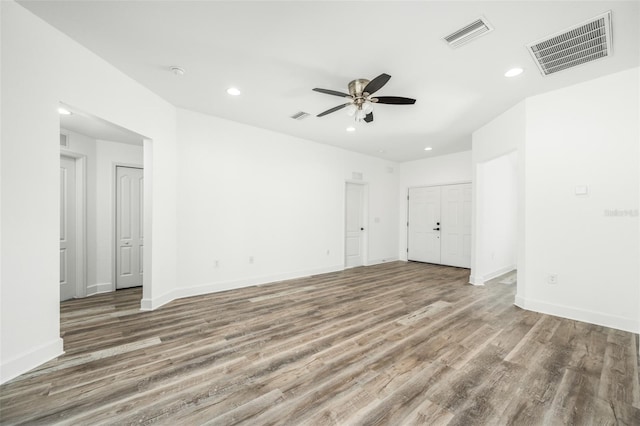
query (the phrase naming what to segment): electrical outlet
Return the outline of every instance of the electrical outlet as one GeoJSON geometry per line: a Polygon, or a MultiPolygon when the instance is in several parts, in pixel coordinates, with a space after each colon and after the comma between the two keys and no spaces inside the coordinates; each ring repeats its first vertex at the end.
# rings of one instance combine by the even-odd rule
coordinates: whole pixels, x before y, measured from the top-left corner
{"type": "Polygon", "coordinates": [[[254,258],[255,257],[251,256],[249,258],[249,263],[252,264],[254,263],[254,258]]]}
{"type": "Polygon", "coordinates": [[[553,285],[557,285],[558,283],[558,275],[554,273],[549,273],[547,276],[547,280],[548,284],[553,285]]]}

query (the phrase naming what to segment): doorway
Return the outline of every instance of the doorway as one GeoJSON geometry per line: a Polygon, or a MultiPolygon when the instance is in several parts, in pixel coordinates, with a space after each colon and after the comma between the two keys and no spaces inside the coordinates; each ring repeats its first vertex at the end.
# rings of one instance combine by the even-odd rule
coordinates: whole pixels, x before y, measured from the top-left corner
{"type": "Polygon", "coordinates": [[[76,297],[76,289],[77,285],[76,268],[78,248],[76,242],[76,169],[75,159],[67,156],[61,156],[60,159],[60,301],[71,299],[76,297]]]}
{"type": "Polygon", "coordinates": [[[116,289],[142,286],[143,282],[144,237],[143,232],[143,195],[144,191],[143,168],[124,166],[116,166],[116,253],[116,289]]]}
{"type": "Polygon", "coordinates": [[[60,284],[59,301],[85,296],[86,275],[86,242],[85,237],[86,211],[85,190],[86,184],[85,167],[86,159],[82,156],[69,153],[60,154],[60,181],[59,224],[60,242],[59,251],[60,263],[59,280],[60,284]]]}
{"type": "Polygon", "coordinates": [[[345,268],[350,268],[364,265],[366,253],[365,235],[365,185],[347,182],[345,190],[345,268]]]}
{"type": "Polygon", "coordinates": [[[408,199],[408,222],[407,260],[415,261],[467,268],[471,266],[471,203],[472,195],[470,183],[427,187],[409,188],[408,199]]]}

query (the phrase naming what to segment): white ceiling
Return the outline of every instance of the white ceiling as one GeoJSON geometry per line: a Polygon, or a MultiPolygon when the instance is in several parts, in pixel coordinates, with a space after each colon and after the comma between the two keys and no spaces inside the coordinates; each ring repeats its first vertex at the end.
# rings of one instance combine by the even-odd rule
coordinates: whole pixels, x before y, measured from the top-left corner
{"type": "Polygon", "coordinates": [[[20,1],[21,4],[176,106],[391,160],[405,161],[471,149],[471,133],[523,98],[639,65],[640,2],[582,1],[423,2],[341,1],[232,1],[20,1]],[[613,10],[613,56],[542,78],[524,45],[606,12],[613,10]],[[341,111],[317,119],[315,115],[344,101],[340,98],[311,91],[314,86],[346,92],[348,82],[356,78],[372,78],[384,72],[393,77],[377,94],[417,98],[416,105],[375,105],[374,123],[359,123],[355,132],[344,131],[354,120],[341,111]],[[483,15],[496,30],[458,49],[451,49],[441,38],[483,15]],[[505,79],[504,72],[514,66],[526,69],[520,77],[505,79]],[[187,73],[179,78],[168,70],[173,64],[183,67],[187,73]],[[313,114],[299,122],[289,117],[300,110],[313,114]],[[228,96],[225,89],[236,85],[243,93],[240,97],[228,96]],[[433,150],[425,153],[424,146],[433,146],[433,150]]]}

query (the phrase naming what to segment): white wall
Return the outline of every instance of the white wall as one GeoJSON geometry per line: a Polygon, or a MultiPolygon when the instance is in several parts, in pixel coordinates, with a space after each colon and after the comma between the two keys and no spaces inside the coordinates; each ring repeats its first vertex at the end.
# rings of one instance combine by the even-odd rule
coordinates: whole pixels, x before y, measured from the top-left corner
{"type": "Polygon", "coordinates": [[[399,206],[398,227],[399,240],[398,257],[403,260],[407,260],[407,201],[408,189],[412,187],[432,186],[456,183],[467,183],[472,181],[472,151],[458,153],[402,163],[399,167],[399,193],[397,202],[399,206]]]}
{"type": "Polygon", "coordinates": [[[2,263],[0,315],[1,319],[0,380],[5,381],[61,353],[62,347],[59,330],[59,256],[58,251],[59,205],[59,119],[57,108],[60,102],[64,103],[146,136],[153,140],[153,166],[147,169],[153,173],[153,192],[145,198],[145,213],[154,219],[145,221],[146,235],[151,237],[153,264],[147,271],[153,272],[153,282],[148,282],[152,274],[145,274],[144,297],[150,300],[155,293],[164,294],[175,285],[175,249],[176,245],[175,224],[175,109],[168,103],[12,1],[1,1],[1,123],[1,166],[2,171],[1,206],[1,241],[2,263]]]}
{"type": "Polygon", "coordinates": [[[526,241],[526,272],[524,293],[518,285],[517,303],[526,308],[635,332],[639,332],[638,309],[640,243],[638,239],[639,220],[637,216],[608,217],[606,210],[638,210],[639,176],[638,150],[640,109],[638,103],[639,68],[635,68],[531,98],[526,100],[526,241]],[[574,196],[575,186],[588,186],[588,196],[574,196]],[[558,273],[558,285],[547,284],[547,273],[558,273]]]}
{"type": "Polygon", "coordinates": [[[477,165],[475,183],[475,209],[477,222],[476,231],[474,235],[475,247],[474,263],[472,265],[473,273],[470,279],[471,284],[482,285],[487,281],[512,270],[516,269],[517,259],[517,229],[518,209],[517,186],[518,182],[517,163],[517,151],[477,165]]]}
{"type": "Polygon", "coordinates": [[[184,110],[178,110],[179,160],[178,201],[178,282],[182,288],[164,299],[238,287],[316,273],[342,269],[344,264],[344,197],[345,181],[352,179],[353,172],[361,173],[368,188],[368,222],[365,226],[368,243],[368,264],[397,259],[396,205],[398,182],[395,163],[209,116],[184,110]]]}
{"type": "Polygon", "coordinates": [[[518,269],[518,291],[524,291],[525,269],[526,271],[524,238],[525,210],[525,173],[526,105],[524,100],[475,131],[472,136],[472,156],[474,179],[472,206],[472,247],[470,283],[481,286],[486,281],[510,270],[515,266],[509,263],[515,254],[515,265],[518,269]],[[503,174],[515,182],[500,182],[499,178],[490,178],[487,183],[487,164],[513,154],[510,160],[515,162],[515,177],[506,166],[489,172],[493,175],[501,169],[503,174]],[[490,204],[497,202],[509,210],[510,226],[498,241],[493,237],[493,231],[496,226],[496,213],[490,204]],[[511,195],[504,198],[496,198],[494,184],[511,195]],[[515,253],[511,252],[514,239],[516,243],[515,253]],[[515,191],[515,214],[512,209],[514,204],[513,195],[515,191]],[[516,224],[511,223],[514,213],[516,224]]]}

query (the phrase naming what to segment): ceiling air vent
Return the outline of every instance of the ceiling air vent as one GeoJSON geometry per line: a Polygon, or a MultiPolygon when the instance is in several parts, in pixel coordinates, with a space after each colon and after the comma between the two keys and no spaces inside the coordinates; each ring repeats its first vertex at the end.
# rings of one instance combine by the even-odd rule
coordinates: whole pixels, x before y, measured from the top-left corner
{"type": "Polygon", "coordinates": [[[291,118],[292,118],[296,120],[301,120],[307,118],[310,114],[306,112],[300,111],[291,116],[291,118]]]}
{"type": "Polygon", "coordinates": [[[456,48],[473,40],[493,30],[493,28],[486,19],[481,17],[473,22],[447,36],[443,38],[452,48],[456,48]]]}
{"type": "Polygon", "coordinates": [[[540,71],[544,76],[612,55],[611,10],[586,22],[527,45],[528,49],[540,71]]]}
{"type": "Polygon", "coordinates": [[[68,147],[68,135],[66,134],[60,133],[60,146],[65,148],[68,147]]]}

